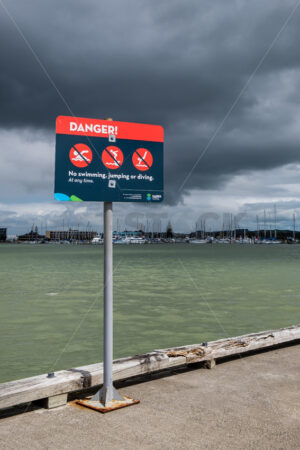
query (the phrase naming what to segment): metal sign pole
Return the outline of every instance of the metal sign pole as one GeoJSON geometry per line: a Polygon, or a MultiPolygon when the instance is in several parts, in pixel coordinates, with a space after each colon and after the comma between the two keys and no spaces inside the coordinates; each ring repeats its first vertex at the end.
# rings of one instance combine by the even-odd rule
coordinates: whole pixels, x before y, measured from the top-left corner
{"type": "Polygon", "coordinates": [[[113,222],[112,207],[112,202],[104,202],[103,212],[104,224],[104,319],[103,323],[104,329],[104,337],[103,344],[104,356],[103,379],[103,386],[94,396],[91,400],[93,402],[100,402],[99,408],[111,408],[115,402],[124,401],[124,398],[113,388],[113,376],[112,372],[113,360],[113,252],[112,229],[113,222]]]}
{"type": "Polygon", "coordinates": [[[104,374],[103,395],[100,400],[103,404],[113,399],[112,393],[113,389],[112,364],[113,364],[113,254],[112,231],[112,202],[104,202],[104,207],[103,211],[104,219],[104,374]]]}
{"type": "MultiPolygon", "coordinates": [[[[99,401],[105,406],[114,399],[118,399],[121,400],[123,398],[115,391],[114,393],[112,368],[113,364],[113,202],[104,202],[103,207],[104,237],[104,320],[103,324],[104,330],[104,340],[103,344],[104,362],[104,373],[103,386],[99,393],[99,401]]],[[[112,120],[110,117],[108,121],[112,120]]]]}

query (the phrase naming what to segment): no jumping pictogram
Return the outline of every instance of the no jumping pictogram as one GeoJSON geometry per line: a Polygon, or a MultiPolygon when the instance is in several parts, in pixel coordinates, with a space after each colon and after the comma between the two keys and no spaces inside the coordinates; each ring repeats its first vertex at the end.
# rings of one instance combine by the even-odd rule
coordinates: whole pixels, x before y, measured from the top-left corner
{"type": "Polygon", "coordinates": [[[108,146],[103,150],[102,155],[102,161],[105,166],[109,169],[117,169],[122,166],[124,158],[123,153],[120,148],[119,148],[115,146],[108,146]]]}
{"type": "Polygon", "coordinates": [[[133,164],[138,170],[142,171],[146,171],[150,169],[153,163],[153,159],[152,155],[150,151],[144,148],[139,148],[133,153],[132,160],[133,164]]]}

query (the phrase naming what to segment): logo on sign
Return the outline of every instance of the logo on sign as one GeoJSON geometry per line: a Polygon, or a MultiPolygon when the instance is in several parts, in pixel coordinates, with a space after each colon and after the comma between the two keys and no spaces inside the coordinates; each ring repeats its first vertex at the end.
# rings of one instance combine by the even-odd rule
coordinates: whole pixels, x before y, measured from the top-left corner
{"type": "Polygon", "coordinates": [[[158,194],[154,195],[152,195],[152,200],[156,201],[160,201],[162,197],[162,195],[158,194]]]}
{"type": "Polygon", "coordinates": [[[71,162],[74,166],[79,167],[81,168],[86,167],[91,163],[93,156],[91,149],[86,145],[84,144],[78,143],[72,147],[69,153],[69,157],[71,162]]]}
{"type": "Polygon", "coordinates": [[[115,146],[108,146],[103,150],[102,155],[102,161],[105,166],[109,169],[117,169],[122,166],[124,159],[123,153],[120,148],[119,148],[115,146]]]}
{"type": "Polygon", "coordinates": [[[133,153],[132,160],[134,167],[140,171],[146,171],[150,169],[153,163],[153,159],[152,155],[149,150],[148,150],[144,148],[139,148],[133,153]]]}

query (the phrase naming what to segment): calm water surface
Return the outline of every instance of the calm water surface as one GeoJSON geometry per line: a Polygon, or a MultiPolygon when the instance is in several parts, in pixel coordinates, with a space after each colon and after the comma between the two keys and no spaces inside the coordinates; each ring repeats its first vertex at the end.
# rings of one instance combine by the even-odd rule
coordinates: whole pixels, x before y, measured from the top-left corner
{"type": "MultiPolygon", "coordinates": [[[[114,246],[114,357],[122,357],[166,347],[199,342],[300,323],[300,245],[257,246],[243,245],[200,245],[178,244],[174,245],[114,246]]],[[[0,377],[1,382],[55,370],[93,363],[102,360],[103,246],[41,245],[5,245],[0,245],[0,352],[1,356],[0,377]]]]}

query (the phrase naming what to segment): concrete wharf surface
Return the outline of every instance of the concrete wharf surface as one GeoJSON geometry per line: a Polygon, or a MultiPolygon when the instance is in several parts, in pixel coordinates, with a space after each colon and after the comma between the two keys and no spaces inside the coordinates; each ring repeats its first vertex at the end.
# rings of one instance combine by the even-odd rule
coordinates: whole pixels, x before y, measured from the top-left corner
{"type": "Polygon", "coordinates": [[[141,400],[140,404],[104,414],[70,404],[53,410],[37,409],[20,414],[2,418],[0,425],[0,449],[6,449],[183,449],[300,449],[300,344],[223,362],[210,371],[195,365],[188,370],[177,370],[169,373],[163,377],[159,375],[145,378],[119,388],[121,393],[141,400]]]}

